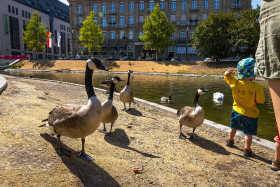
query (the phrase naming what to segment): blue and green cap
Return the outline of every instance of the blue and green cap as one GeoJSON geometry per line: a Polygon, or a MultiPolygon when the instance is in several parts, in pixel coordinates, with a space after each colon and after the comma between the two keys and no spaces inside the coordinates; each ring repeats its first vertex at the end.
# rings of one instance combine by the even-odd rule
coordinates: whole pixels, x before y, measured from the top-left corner
{"type": "Polygon", "coordinates": [[[238,75],[238,79],[243,79],[255,76],[254,69],[255,61],[256,63],[255,59],[251,58],[245,58],[247,59],[243,59],[240,61],[239,62],[237,66],[238,75]]]}

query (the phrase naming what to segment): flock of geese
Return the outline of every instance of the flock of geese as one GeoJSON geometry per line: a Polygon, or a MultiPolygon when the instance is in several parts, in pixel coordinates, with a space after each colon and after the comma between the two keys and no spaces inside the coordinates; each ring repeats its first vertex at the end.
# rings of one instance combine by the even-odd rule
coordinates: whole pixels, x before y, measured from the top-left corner
{"type": "MultiPolygon", "coordinates": [[[[96,130],[99,126],[101,121],[103,124],[103,130],[99,130],[110,137],[114,123],[118,117],[118,112],[116,108],[113,104],[113,98],[116,84],[124,80],[117,76],[111,78],[101,82],[101,85],[104,85],[109,88],[109,94],[108,99],[101,104],[94,91],[92,84],[92,77],[94,69],[96,69],[108,71],[99,59],[95,58],[92,58],[87,61],[85,75],[85,86],[88,98],[88,103],[85,105],[70,104],[58,107],[49,112],[49,117],[42,121],[47,121],[47,123],[40,126],[47,126],[56,134],[59,142],[58,154],[63,155],[70,156],[71,152],[63,148],[60,138],[62,136],[73,138],[81,138],[82,145],[82,149],[78,156],[80,158],[86,161],[92,161],[94,159],[85,153],[85,138],[96,130]],[[107,132],[105,124],[110,123],[111,124],[109,133],[107,132]]],[[[194,107],[186,106],[182,107],[177,113],[179,118],[180,130],[179,139],[186,139],[186,136],[182,132],[182,126],[193,128],[193,132],[189,139],[192,139],[196,128],[202,124],[204,120],[204,110],[198,103],[199,97],[209,91],[209,89],[201,88],[197,90],[194,100],[194,107]]],[[[120,99],[124,105],[124,110],[126,110],[126,103],[130,104],[128,110],[130,109],[131,102],[133,102],[133,95],[129,86],[130,82],[130,77],[133,71],[129,69],[127,82],[124,88],[120,92],[120,99]]],[[[172,94],[169,94],[169,97],[162,97],[160,102],[166,103],[170,103],[172,94]]]]}

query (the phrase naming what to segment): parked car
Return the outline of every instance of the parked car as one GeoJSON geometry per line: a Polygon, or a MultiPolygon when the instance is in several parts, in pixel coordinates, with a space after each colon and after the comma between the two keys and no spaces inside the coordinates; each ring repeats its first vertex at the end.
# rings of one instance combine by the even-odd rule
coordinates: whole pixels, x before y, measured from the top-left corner
{"type": "Polygon", "coordinates": [[[88,58],[84,56],[81,56],[77,59],[80,60],[88,60],[88,58]]]}
{"type": "Polygon", "coordinates": [[[148,58],[142,60],[144,61],[156,61],[156,58],[150,57],[152,58],[148,58]]]}
{"type": "Polygon", "coordinates": [[[174,57],[170,60],[173,61],[181,61],[181,58],[179,57],[174,57]]]}
{"type": "Polygon", "coordinates": [[[120,60],[120,58],[116,57],[111,57],[113,56],[105,58],[104,57],[104,61],[109,61],[120,60]]]}
{"type": "Polygon", "coordinates": [[[126,61],[128,60],[133,61],[137,59],[134,58],[129,56],[125,56],[123,57],[119,60],[126,61]]]}
{"type": "Polygon", "coordinates": [[[215,59],[211,58],[205,58],[204,61],[215,61],[215,59]]]}

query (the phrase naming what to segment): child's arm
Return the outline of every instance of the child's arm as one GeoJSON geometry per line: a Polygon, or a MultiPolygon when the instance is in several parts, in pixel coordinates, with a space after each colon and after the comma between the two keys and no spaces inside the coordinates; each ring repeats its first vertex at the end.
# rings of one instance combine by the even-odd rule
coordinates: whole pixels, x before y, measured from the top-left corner
{"type": "Polygon", "coordinates": [[[225,77],[227,77],[232,74],[232,75],[235,74],[234,70],[230,69],[229,69],[224,73],[225,77]]]}
{"type": "Polygon", "coordinates": [[[263,89],[261,86],[262,85],[257,84],[256,87],[256,103],[264,103],[265,101],[265,97],[263,89]]]}

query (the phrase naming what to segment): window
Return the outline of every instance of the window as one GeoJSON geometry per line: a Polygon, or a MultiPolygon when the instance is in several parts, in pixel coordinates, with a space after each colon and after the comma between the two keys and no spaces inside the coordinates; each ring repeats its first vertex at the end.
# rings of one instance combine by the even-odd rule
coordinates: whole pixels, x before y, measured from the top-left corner
{"type": "Polygon", "coordinates": [[[214,0],[214,9],[219,9],[219,0],[214,0]]]}
{"type": "Polygon", "coordinates": [[[129,13],[133,13],[134,11],[134,3],[129,3],[129,13]]]}
{"type": "Polygon", "coordinates": [[[78,5],[77,8],[77,13],[80,14],[82,13],[82,5],[78,5]]]}
{"type": "Polygon", "coordinates": [[[128,46],[128,54],[126,54],[130,57],[133,57],[134,55],[134,46],[128,46]]]}
{"type": "Polygon", "coordinates": [[[94,14],[97,14],[97,4],[93,4],[93,8],[94,14]]]}
{"type": "Polygon", "coordinates": [[[208,10],[208,0],[203,0],[203,10],[208,10]]]}
{"type": "Polygon", "coordinates": [[[143,36],[143,32],[141,30],[139,33],[139,38],[143,36]]]}
{"type": "Polygon", "coordinates": [[[18,8],[16,8],[16,15],[18,15],[18,8]]]}
{"type": "Polygon", "coordinates": [[[190,32],[190,37],[192,37],[194,33],[194,31],[192,29],[190,32]]]}
{"type": "Polygon", "coordinates": [[[120,4],[120,13],[124,13],[124,3],[122,1],[120,4]]]}
{"type": "Polygon", "coordinates": [[[124,23],[124,17],[122,15],[120,18],[120,27],[124,27],[125,26],[124,23]]]}
{"type": "Polygon", "coordinates": [[[139,4],[139,10],[144,10],[144,2],[142,0],[139,4]]]}
{"type": "Polygon", "coordinates": [[[184,37],[185,39],[185,33],[186,32],[182,31],[181,30],[179,38],[183,39],[184,37]]]}
{"type": "Polygon", "coordinates": [[[28,16],[29,20],[31,17],[30,16],[30,12],[28,12],[28,16]]]}
{"type": "Polygon", "coordinates": [[[11,7],[12,6],[8,5],[8,12],[11,12],[11,7]]]}
{"type": "Polygon", "coordinates": [[[144,16],[139,16],[139,23],[144,23],[144,16]]]}
{"type": "Polygon", "coordinates": [[[115,31],[111,31],[111,39],[114,40],[115,40],[115,31]]]}
{"type": "Polygon", "coordinates": [[[111,24],[115,24],[115,16],[112,16],[111,19],[111,24]]]}
{"type": "Polygon", "coordinates": [[[197,0],[193,0],[192,3],[192,9],[195,10],[198,8],[197,5],[197,0]]]}
{"type": "Polygon", "coordinates": [[[28,18],[27,12],[25,10],[25,17],[28,18]]]}
{"type": "Polygon", "coordinates": [[[160,9],[165,9],[165,4],[164,0],[161,0],[160,3],[160,9]]]}
{"type": "Polygon", "coordinates": [[[176,1],[172,1],[171,4],[171,11],[176,11],[176,1]]]}
{"type": "Polygon", "coordinates": [[[175,33],[172,33],[171,38],[171,39],[175,39],[175,33]]]}
{"type": "Polygon", "coordinates": [[[106,4],[102,4],[102,13],[105,14],[106,14],[106,4]]]}
{"type": "Polygon", "coordinates": [[[97,25],[98,23],[98,19],[99,18],[95,17],[93,19],[96,23],[97,25]]]}
{"type": "Polygon", "coordinates": [[[129,31],[129,39],[133,39],[133,31],[129,31]]]}
{"type": "Polygon", "coordinates": [[[133,16],[129,16],[129,24],[134,24],[134,20],[133,16]]]}
{"type": "Polygon", "coordinates": [[[120,31],[120,39],[124,39],[124,31],[120,31]]]}
{"type": "Polygon", "coordinates": [[[106,38],[106,31],[102,31],[102,35],[105,40],[106,38]]]}
{"type": "Polygon", "coordinates": [[[102,17],[102,27],[106,27],[106,17],[102,17]]]}
{"type": "Polygon", "coordinates": [[[15,10],[13,6],[12,7],[12,12],[14,15],[15,11],[15,10]]]}
{"type": "Polygon", "coordinates": [[[184,11],[186,10],[187,5],[186,1],[182,1],[181,4],[181,10],[184,11]]]}
{"type": "Polygon", "coordinates": [[[150,10],[151,12],[154,8],[154,4],[155,6],[154,1],[150,1],[149,11],[150,10]]]}
{"type": "Polygon", "coordinates": [[[115,13],[116,12],[115,9],[115,4],[113,2],[111,5],[111,11],[110,9],[111,13],[115,13]]]}
{"type": "Polygon", "coordinates": [[[241,0],[234,0],[234,2],[233,7],[236,8],[241,8],[240,1],[241,0]]]}
{"type": "Polygon", "coordinates": [[[83,20],[82,18],[78,18],[78,25],[81,25],[83,20]]]}

